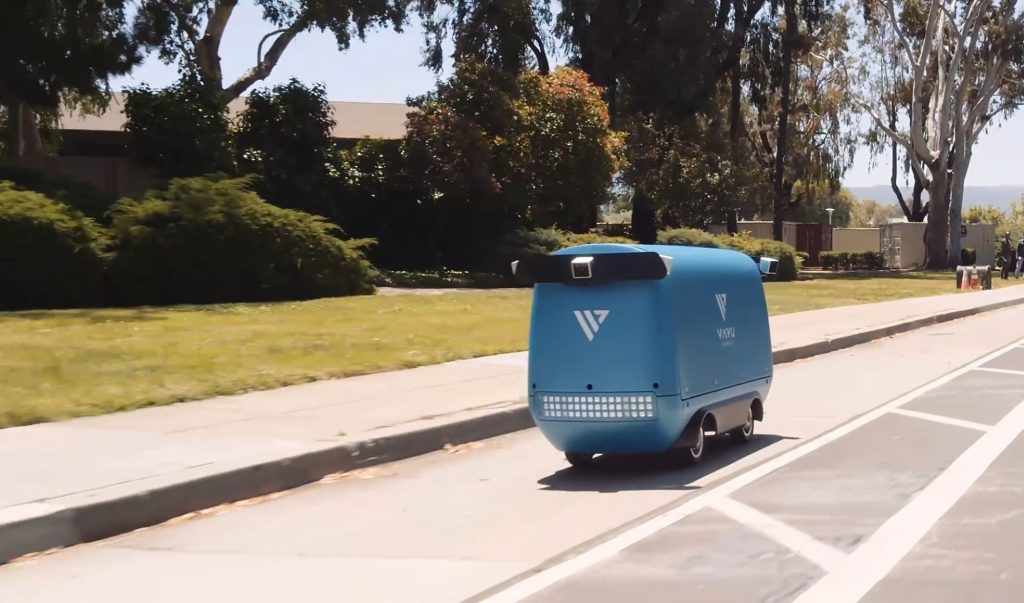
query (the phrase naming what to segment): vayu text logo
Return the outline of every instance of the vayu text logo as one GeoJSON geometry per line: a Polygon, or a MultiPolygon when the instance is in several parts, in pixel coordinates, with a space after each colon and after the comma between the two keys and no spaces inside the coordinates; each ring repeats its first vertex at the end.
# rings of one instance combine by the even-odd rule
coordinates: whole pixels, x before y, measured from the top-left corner
{"type": "MultiPolygon", "coordinates": [[[[735,338],[735,327],[730,326],[717,328],[717,334],[722,345],[730,345],[735,338]]],[[[715,295],[716,302],[723,322],[727,319],[727,294],[720,293],[715,295]]]]}
{"type": "Polygon", "coordinates": [[[576,310],[574,314],[588,341],[593,341],[599,329],[609,314],[610,310],[586,310],[582,311],[576,310]]]}
{"type": "Polygon", "coordinates": [[[720,293],[715,295],[717,303],[721,316],[723,323],[726,319],[727,311],[727,294],[720,293]]]}

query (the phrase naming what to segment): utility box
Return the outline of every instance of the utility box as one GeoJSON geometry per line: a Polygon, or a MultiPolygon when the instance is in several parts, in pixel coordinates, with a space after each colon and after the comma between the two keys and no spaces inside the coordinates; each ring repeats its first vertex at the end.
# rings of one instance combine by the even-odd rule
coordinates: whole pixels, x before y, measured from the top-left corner
{"type": "Polygon", "coordinates": [[[992,289],[992,270],[990,266],[957,266],[956,273],[956,281],[958,289],[977,289],[988,290],[992,289]],[[967,281],[963,281],[966,275],[967,281]]]}
{"type": "Polygon", "coordinates": [[[766,257],[757,261],[737,251],[680,246],[597,244],[566,248],[551,255],[531,257],[512,263],[517,281],[534,286],[531,317],[528,359],[529,409],[542,434],[575,465],[588,464],[596,454],[637,454],[675,451],[688,461],[697,462],[703,457],[705,435],[726,435],[742,443],[752,437],[754,420],[763,420],[763,406],[773,378],[771,339],[762,276],[777,271],[777,261],[766,257]]]}

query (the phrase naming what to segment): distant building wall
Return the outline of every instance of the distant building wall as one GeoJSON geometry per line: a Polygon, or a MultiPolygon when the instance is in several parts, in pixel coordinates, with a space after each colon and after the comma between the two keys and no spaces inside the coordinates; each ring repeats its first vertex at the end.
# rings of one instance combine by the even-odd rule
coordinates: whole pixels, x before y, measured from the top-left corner
{"type": "Polygon", "coordinates": [[[919,268],[925,265],[926,250],[924,242],[926,223],[914,223],[909,222],[888,224],[881,227],[881,245],[883,257],[887,267],[894,268],[919,268]]]}
{"type": "Polygon", "coordinates": [[[27,168],[72,179],[89,184],[103,192],[119,196],[139,196],[158,182],[153,176],[131,159],[125,157],[72,156],[42,156],[19,158],[18,165],[27,168]]]}
{"type": "Polygon", "coordinates": [[[834,228],[832,236],[832,250],[836,252],[861,252],[868,251],[881,252],[881,228],[834,228]]]}

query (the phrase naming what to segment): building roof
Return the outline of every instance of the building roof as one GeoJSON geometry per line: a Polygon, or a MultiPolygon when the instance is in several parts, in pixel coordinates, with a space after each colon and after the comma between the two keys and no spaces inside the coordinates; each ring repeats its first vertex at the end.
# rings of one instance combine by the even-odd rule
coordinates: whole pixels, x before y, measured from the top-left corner
{"type": "MultiPolygon", "coordinates": [[[[406,114],[416,110],[400,103],[381,103],[330,101],[336,123],[332,133],[333,137],[339,139],[357,139],[366,138],[395,139],[403,137],[405,133],[406,114]]],[[[122,131],[125,123],[124,102],[125,95],[121,93],[113,93],[108,109],[102,115],[84,115],[77,111],[63,110],[61,117],[61,128],[65,130],[96,131],[122,131]]],[[[233,119],[246,105],[246,96],[228,103],[229,114],[233,119]]]]}

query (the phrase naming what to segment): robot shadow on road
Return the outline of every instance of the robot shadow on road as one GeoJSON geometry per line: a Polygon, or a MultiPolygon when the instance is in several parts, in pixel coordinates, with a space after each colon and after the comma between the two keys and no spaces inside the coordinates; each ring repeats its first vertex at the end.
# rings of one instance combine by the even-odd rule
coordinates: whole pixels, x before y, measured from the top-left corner
{"type": "Polygon", "coordinates": [[[727,438],[716,438],[707,440],[708,453],[701,464],[694,466],[684,466],[672,454],[640,455],[608,455],[595,458],[591,466],[583,468],[566,467],[538,480],[545,490],[607,492],[654,490],[695,490],[701,487],[690,485],[695,481],[753,453],[770,446],[780,441],[798,439],[794,437],[771,434],[755,434],[751,440],[742,446],[736,446],[727,438]]]}

